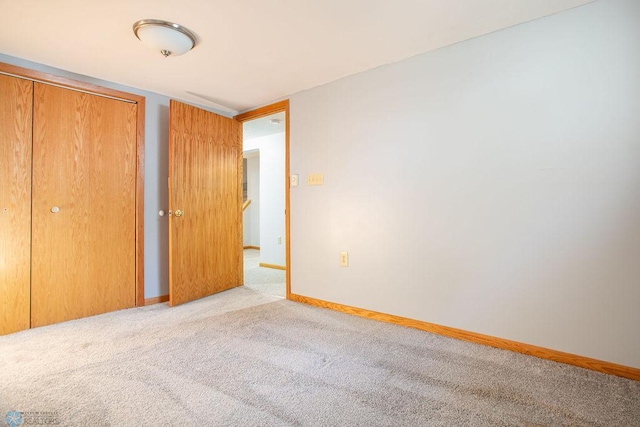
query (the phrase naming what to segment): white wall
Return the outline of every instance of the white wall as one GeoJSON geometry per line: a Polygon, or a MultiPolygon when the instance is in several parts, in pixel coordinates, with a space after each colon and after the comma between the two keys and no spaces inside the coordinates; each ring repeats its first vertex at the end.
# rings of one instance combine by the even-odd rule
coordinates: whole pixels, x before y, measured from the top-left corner
{"type": "Polygon", "coordinates": [[[295,95],[291,99],[291,174],[299,173],[302,183],[307,173],[324,172],[325,186],[291,188],[292,293],[454,327],[640,368],[640,87],[640,2],[636,0],[604,0],[350,77],[295,95]],[[338,252],[349,251],[350,268],[338,266],[338,252]]]}
{"type": "MultiPolygon", "coordinates": [[[[168,210],[168,190],[167,186],[168,164],[169,97],[81,75],[25,60],[0,53],[0,62],[6,63],[94,84],[105,87],[145,96],[145,155],[144,208],[144,248],[145,298],[150,298],[168,294],[168,216],[160,217],[157,212],[162,209],[168,210]]],[[[230,114],[204,107],[199,107],[218,114],[227,116],[230,114]]]]}
{"type": "Polygon", "coordinates": [[[247,159],[247,198],[251,200],[251,203],[243,213],[243,222],[244,246],[249,246],[260,247],[260,162],[259,153],[252,154],[247,159]]]}
{"type": "Polygon", "coordinates": [[[243,150],[260,149],[260,248],[260,262],[274,265],[285,266],[285,228],[284,219],[285,201],[284,197],[285,191],[285,133],[279,133],[243,141],[243,150]],[[282,243],[277,243],[280,236],[282,243]]]}

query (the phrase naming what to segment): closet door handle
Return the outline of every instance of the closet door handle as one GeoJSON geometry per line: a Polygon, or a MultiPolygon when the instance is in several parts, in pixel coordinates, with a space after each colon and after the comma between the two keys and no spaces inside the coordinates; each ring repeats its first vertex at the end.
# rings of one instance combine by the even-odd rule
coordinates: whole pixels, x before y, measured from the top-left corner
{"type": "Polygon", "coordinates": [[[50,209],[51,213],[58,213],[60,211],[59,207],[55,206],[54,206],[50,209]]]}

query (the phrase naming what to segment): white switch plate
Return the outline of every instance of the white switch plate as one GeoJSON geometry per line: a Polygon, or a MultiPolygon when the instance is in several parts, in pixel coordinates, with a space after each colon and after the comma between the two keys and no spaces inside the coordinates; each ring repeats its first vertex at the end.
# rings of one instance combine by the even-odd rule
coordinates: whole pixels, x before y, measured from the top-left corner
{"type": "Polygon", "coordinates": [[[340,252],[340,266],[347,267],[349,266],[348,252],[340,252]]]}
{"type": "Polygon", "coordinates": [[[297,187],[299,183],[299,176],[298,174],[294,174],[292,175],[291,176],[291,187],[297,187]]]}
{"type": "Polygon", "coordinates": [[[311,186],[316,185],[323,185],[324,181],[324,178],[322,173],[312,173],[314,174],[309,174],[307,177],[307,185],[311,186]]]}

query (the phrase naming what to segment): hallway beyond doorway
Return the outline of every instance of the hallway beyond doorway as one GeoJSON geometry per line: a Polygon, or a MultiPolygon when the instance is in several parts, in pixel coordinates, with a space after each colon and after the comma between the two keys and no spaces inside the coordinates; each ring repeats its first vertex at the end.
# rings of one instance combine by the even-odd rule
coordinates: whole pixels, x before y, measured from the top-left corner
{"type": "Polygon", "coordinates": [[[261,267],[259,266],[260,260],[260,251],[255,249],[244,249],[244,278],[245,286],[257,291],[284,298],[286,294],[285,275],[285,271],[281,270],[261,267]]]}

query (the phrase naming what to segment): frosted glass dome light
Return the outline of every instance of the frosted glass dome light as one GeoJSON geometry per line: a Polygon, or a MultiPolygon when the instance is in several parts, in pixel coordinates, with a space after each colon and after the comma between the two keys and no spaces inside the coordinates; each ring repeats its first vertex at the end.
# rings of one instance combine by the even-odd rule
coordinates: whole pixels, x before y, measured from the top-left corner
{"type": "Polygon", "coordinates": [[[133,29],[134,33],[139,40],[148,47],[163,54],[165,57],[182,55],[195,47],[197,38],[195,34],[181,25],[161,20],[146,19],[138,21],[133,25],[133,29]]]}

